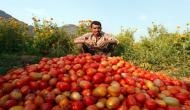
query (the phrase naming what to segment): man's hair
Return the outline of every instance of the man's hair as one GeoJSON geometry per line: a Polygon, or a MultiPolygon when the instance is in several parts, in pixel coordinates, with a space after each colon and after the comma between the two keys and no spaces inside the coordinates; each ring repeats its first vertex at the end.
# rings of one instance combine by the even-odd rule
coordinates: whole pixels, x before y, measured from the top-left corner
{"type": "Polygon", "coordinates": [[[101,28],[101,23],[98,21],[92,21],[90,25],[91,28],[93,24],[95,25],[99,25],[101,28]]]}

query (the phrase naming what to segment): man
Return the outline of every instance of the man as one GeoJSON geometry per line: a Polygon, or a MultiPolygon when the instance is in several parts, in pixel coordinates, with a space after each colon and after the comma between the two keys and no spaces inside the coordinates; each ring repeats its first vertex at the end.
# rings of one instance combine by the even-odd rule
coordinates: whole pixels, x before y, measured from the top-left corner
{"type": "Polygon", "coordinates": [[[98,21],[93,21],[90,26],[91,30],[91,32],[83,35],[74,39],[74,43],[78,45],[77,46],[80,52],[85,53],[89,53],[93,55],[96,54],[103,54],[108,55],[110,56],[115,46],[116,45],[118,44],[118,40],[108,34],[105,33],[100,30],[102,30],[101,23],[98,21]]]}

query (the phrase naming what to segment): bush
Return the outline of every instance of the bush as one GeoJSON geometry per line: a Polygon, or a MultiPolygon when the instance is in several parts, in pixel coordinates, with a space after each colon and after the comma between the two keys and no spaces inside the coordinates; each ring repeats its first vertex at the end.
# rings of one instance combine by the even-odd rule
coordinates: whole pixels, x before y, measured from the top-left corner
{"type": "Polygon", "coordinates": [[[133,59],[135,63],[142,67],[150,70],[159,71],[164,71],[169,74],[173,76],[178,76],[178,77],[190,75],[188,71],[190,71],[189,66],[189,56],[189,44],[190,40],[187,34],[187,32],[185,33],[180,34],[177,32],[173,33],[169,33],[162,25],[156,25],[152,24],[154,25],[148,29],[149,35],[143,38],[142,39],[139,43],[134,46],[138,47],[134,49],[136,55],[135,59],[133,59]]]}
{"type": "Polygon", "coordinates": [[[38,51],[38,53],[44,56],[61,56],[69,54],[73,52],[74,50],[74,45],[70,36],[67,35],[64,31],[51,21],[52,19],[50,21],[44,20],[41,24],[40,20],[37,20],[37,18],[33,18],[34,22],[34,34],[35,32],[34,39],[34,45],[33,43],[34,48],[38,51]]]}
{"type": "Polygon", "coordinates": [[[10,19],[6,20],[7,19],[0,18],[0,51],[1,49],[0,53],[9,53],[22,52],[26,51],[26,45],[29,35],[28,26],[25,24],[14,19],[10,19]]]}
{"type": "Polygon", "coordinates": [[[121,32],[115,37],[118,39],[119,43],[116,47],[113,53],[113,55],[119,56],[123,56],[126,60],[132,60],[134,56],[134,52],[133,48],[134,42],[134,34],[135,30],[131,30],[129,29],[123,30],[122,28],[121,32]]]}

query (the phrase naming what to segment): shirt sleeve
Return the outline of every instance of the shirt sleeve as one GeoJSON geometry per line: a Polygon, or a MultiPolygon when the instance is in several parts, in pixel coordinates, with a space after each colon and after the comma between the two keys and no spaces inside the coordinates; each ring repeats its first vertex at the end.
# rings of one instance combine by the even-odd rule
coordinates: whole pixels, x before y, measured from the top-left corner
{"type": "Polygon", "coordinates": [[[90,35],[88,32],[87,34],[85,34],[74,39],[74,43],[85,43],[86,39],[87,41],[90,35]]]}
{"type": "Polygon", "coordinates": [[[113,43],[118,44],[119,42],[115,37],[108,34],[105,34],[105,36],[106,42],[111,43],[113,43]]]}
{"type": "Polygon", "coordinates": [[[97,42],[97,46],[101,48],[103,48],[108,44],[112,43],[113,44],[118,44],[119,42],[117,39],[112,36],[108,34],[104,34],[103,38],[102,38],[97,42]]]}

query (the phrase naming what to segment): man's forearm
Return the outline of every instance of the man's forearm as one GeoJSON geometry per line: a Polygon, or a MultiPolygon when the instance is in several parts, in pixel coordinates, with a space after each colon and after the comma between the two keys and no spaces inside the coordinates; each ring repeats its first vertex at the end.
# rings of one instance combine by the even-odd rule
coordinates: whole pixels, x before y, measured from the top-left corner
{"type": "Polygon", "coordinates": [[[74,39],[74,43],[85,43],[85,40],[81,39],[74,39]]]}

